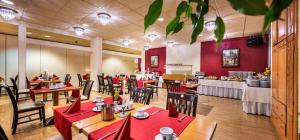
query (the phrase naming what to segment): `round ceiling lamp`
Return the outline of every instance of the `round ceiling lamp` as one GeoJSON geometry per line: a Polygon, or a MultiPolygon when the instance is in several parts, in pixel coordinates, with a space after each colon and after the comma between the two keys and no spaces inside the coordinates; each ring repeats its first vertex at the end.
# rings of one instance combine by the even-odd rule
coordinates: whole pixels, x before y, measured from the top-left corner
{"type": "Polygon", "coordinates": [[[73,27],[75,33],[80,36],[84,34],[85,29],[81,27],[73,27]]]}
{"type": "Polygon", "coordinates": [[[5,7],[1,7],[0,5],[0,15],[4,20],[8,21],[14,19],[18,13],[16,10],[9,8],[5,7]]]}
{"type": "Polygon", "coordinates": [[[103,13],[98,13],[97,15],[99,20],[102,25],[107,25],[110,21],[111,17],[112,16],[107,13],[101,12],[103,13]]]}
{"type": "Polygon", "coordinates": [[[209,21],[205,22],[205,25],[204,26],[206,30],[210,31],[214,31],[217,27],[216,23],[214,22],[216,21],[209,21]]]}
{"type": "Polygon", "coordinates": [[[168,41],[167,43],[167,47],[172,48],[174,44],[174,42],[172,41],[168,41]]]}
{"type": "Polygon", "coordinates": [[[153,33],[150,34],[148,34],[148,37],[151,42],[152,42],[159,36],[153,33]]]}
{"type": "Polygon", "coordinates": [[[2,2],[6,4],[13,5],[14,5],[14,2],[13,2],[9,0],[0,0],[2,2]]]}
{"type": "Polygon", "coordinates": [[[122,42],[124,46],[128,47],[130,43],[130,40],[126,39],[125,38],[122,42]]]}

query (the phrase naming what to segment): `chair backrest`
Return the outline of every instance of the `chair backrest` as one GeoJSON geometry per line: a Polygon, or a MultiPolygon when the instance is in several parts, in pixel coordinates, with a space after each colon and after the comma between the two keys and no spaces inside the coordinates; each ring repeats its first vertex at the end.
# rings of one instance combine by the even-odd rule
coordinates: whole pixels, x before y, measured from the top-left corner
{"type": "Polygon", "coordinates": [[[15,82],[18,83],[19,75],[17,74],[14,79],[15,82]]]}
{"type": "Polygon", "coordinates": [[[77,74],[78,80],[80,82],[82,82],[82,78],[81,74],[77,74]]]}
{"type": "Polygon", "coordinates": [[[153,92],[152,88],[134,88],[132,93],[130,95],[130,100],[131,98],[134,102],[139,103],[141,103],[147,105],[151,104],[150,103],[151,95],[152,97],[153,92]]]}
{"type": "Polygon", "coordinates": [[[27,89],[30,89],[31,85],[30,86],[30,82],[27,76],[26,77],[26,85],[27,89]]]}
{"type": "Polygon", "coordinates": [[[13,84],[13,93],[15,96],[18,92],[18,88],[15,80],[13,80],[15,79],[11,77],[10,79],[12,84],[13,84]]]}
{"type": "Polygon", "coordinates": [[[17,101],[13,93],[9,87],[7,86],[5,86],[5,88],[9,96],[13,106],[14,114],[16,114],[18,109],[17,105],[17,101]]]}
{"type": "Polygon", "coordinates": [[[196,95],[180,93],[171,92],[167,94],[166,110],[167,108],[168,110],[168,102],[172,102],[175,105],[178,112],[181,113],[189,115],[196,116],[197,106],[198,100],[198,96],[196,95]]]}
{"type": "Polygon", "coordinates": [[[95,81],[89,80],[88,79],[85,83],[83,91],[83,95],[87,97],[88,100],[90,97],[91,90],[94,82],[95,81]]]}
{"type": "Polygon", "coordinates": [[[104,77],[101,75],[97,75],[99,86],[103,86],[104,84],[104,77]]]}
{"type": "Polygon", "coordinates": [[[135,79],[136,81],[136,75],[130,75],[130,79],[134,80],[135,79]]]}
{"type": "Polygon", "coordinates": [[[108,91],[113,91],[114,90],[112,78],[113,77],[109,76],[107,77],[108,85],[108,91]]]}
{"type": "Polygon", "coordinates": [[[8,138],[3,129],[1,125],[0,126],[0,139],[3,140],[8,140],[8,138]]]}
{"type": "Polygon", "coordinates": [[[167,90],[168,94],[170,92],[180,92],[180,83],[176,83],[173,81],[166,81],[167,90]]]}
{"type": "Polygon", "coordinates": [[[64,82],[65,82],[65,84],[70,82],[71,80],[71,75],[70,74],[66,74],[64,82]]]}

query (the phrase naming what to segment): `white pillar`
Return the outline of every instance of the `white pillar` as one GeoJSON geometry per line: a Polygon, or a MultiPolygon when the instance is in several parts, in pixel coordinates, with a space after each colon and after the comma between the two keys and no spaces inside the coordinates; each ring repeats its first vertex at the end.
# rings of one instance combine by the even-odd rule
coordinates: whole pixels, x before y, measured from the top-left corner
{"type": "Polygon", "coordinates": [[[145,73],[145,50],[142,50],[141,59],[141,72],[144,73],[145,73]]]}
{"type": "Polygon", "coordinates": [[[90,58],[90,65],[91,73],[91,77],[90,77],[94,82],[92,90],[98,90],[98,82],[97,75],[100,74],[101,74],[102,70],[102,38],[98,37],[91,39],[91,48],[92,52],[90,58]]]}
{"type": "Polygon", "coordinates": [[[19,84],[19,89],[25,89],[26,81],[26,27],[24,23],[20,23],[18,27],[18,64],[19,84]]]}

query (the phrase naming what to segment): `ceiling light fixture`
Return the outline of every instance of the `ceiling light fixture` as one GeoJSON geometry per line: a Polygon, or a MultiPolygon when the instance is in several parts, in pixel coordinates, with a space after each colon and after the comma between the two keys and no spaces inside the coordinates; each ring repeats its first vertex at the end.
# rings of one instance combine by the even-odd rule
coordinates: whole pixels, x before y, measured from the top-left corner
{"type": "Polygon", "coordinates": [[[157,20],[161,22],[165,20],[164,19],[163,17],[159,17],[157,20]]]}
{"type": "Polygon", "coordinates": [[[172,48],[174,44],[174,42],[170,41],[167,42],[167,47],[172,48]]]}
{"type": "Polygon", "coordinates": [[[110,21],[111,17],[112,16],[107,13],[104,13],[102,12],[97,14],[99,20],[102,25],[107,25],[110,21]]]}
{"type": "Polygon", "coordinates": [[[128,47],[130,43],[130,40],[126,39],[125,38],[122,42],[124,46],[128,47]]]}
{"type": "Polygon", "coordinates": [[[80,36],[83,35],[83,34],[85,30],[84,28],[80,27],[73,27],[75,33],[80,36]]]}
{"type": "Polygon", "coordinates": [[[14,19],[18,13],[16,10],[9,8],[5,7],[1,7],[0,5],[0,15],[4,20],[8,21],[14,19]]]}
{"type": "Polygon", "coordinates": [[[52,36],[46,35],[45,36],[46,38],[50,38],[52,36]]]}
{"type": "Polygon", "coordinates": [[[159,36],[153,33],[150,34],[148,34],[148,36],[149,40],[153,42],[153,41],[159,36]]]}
{"type": "Polygon", "coordinates": [[[199,37],[202,37],[203,35],[204,34],[199,34],[199,37]]]}
{"type": "Polygon", "coordinates": [[[205,22],[205,23],[204,27],[209,31],[214,31],[217,27],[216,22],[214,21],[209,21],[205,22]]]}
{"type": "Polygon", "coordinates": [[[82,23],[82,26],[87,27],[90,25],[84,23],[83,25],[82,23]]]}
{"type": "Polygon", "coordinates": [[[8,0],[1,0],[1,2],[11,5],[15,5],[14,4],[12,1],[8,0]]]}
{"type": "Polygon", "coordinates": [[[30,32],[25,33],[28,35],[29,35],[33,34],[30,32]]]}

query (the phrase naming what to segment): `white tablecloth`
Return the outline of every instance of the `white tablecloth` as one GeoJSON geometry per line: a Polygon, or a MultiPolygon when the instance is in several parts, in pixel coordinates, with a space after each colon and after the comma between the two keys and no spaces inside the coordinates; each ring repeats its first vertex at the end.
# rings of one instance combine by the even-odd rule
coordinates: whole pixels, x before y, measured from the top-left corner
{"type": "Polygon", "coordinates": [[[198,83],[199,85],[197,88],[197,93],[205,95],[222,97],[238,99],[241,99],[243,94],[243,83],[245,82],[230,81],[212,80],[199,79],[198,83]]]}
{"type": "Polygon", "coordinates": [[[228,98],[241,99],[242,101],[243,111],[247,113],[262,115],[270,116],[271,114],[271,90],[270,88],[248,87],[245,82],[231,81],[211,80],[199,79],[199,85],[197,88],[197,93],[205,95],[223,97],[228,98]]]}
{"type": "Polygon", "coordinates": [[[252,87],[248,87],[245,83],[244,92],[244,93],[242,97],[243,107],[243,111],[247,113],[263,115],[270,116],[271,114],[271,88],[266,88],[252,87]]]}

